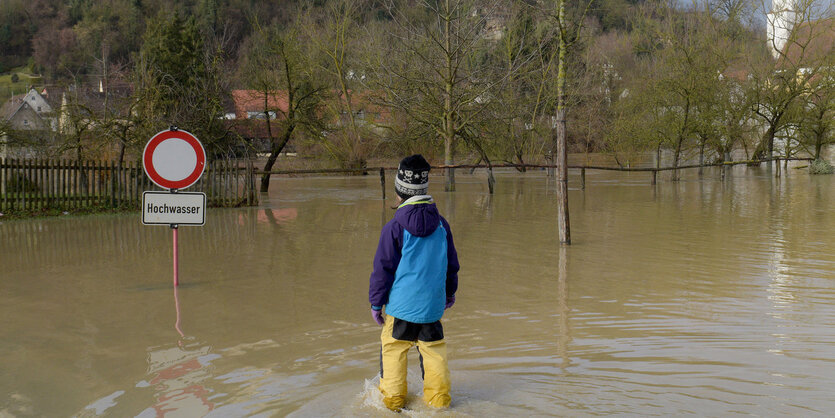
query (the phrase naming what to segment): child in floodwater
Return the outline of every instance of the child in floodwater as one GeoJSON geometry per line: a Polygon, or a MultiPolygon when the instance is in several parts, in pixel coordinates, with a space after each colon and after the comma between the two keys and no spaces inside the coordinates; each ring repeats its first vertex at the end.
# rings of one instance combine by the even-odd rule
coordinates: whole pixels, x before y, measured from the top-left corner
{"type": "Polygon", "coordinates": [[[382,327],[381,372],[380,387],[386,407],[397,412],[404,406],[407,389],[407,352],[414,344],[418,347],[424,383],[424,399],[430,406],[438,408],[448,407],[450,403],[450,377],[447,362],[447,353],[441,321],[444,311],[453,305],[458,284],[457,274],[459,265],[449,224],[439,213],[431,196],[427,194],[430,166],[422,155],[413,155],[402,159],[394,182],[399,205],[393,219],[383,227],[373,264],[374,269],[370,277],[369,299],[373,319],[382,327]],[[385,317],[381,311],[385,305],[385,317]]]}

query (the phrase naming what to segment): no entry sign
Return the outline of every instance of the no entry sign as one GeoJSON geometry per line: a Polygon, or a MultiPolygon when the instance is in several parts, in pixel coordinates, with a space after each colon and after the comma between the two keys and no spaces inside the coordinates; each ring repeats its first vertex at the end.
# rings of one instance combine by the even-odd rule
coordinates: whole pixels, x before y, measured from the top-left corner
{"type": "Polygon", "coordinates": [[[165,189],[185,189],[197,182],[202,175],[205,166],[206,156],[201,143],[189,132],[172,128],[158,133],[152,137],[146,145],[143,154],[143,163],[146,174],[154,183],[165,189]]]}

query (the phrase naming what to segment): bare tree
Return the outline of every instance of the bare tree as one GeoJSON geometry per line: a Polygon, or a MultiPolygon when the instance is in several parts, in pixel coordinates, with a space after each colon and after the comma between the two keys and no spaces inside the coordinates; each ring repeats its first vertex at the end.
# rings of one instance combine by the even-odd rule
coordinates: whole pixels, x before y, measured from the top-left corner
{"type": "Polygon", "coordinates": [[[798,110],[807,106],[806,99],[814,96],[810,94],[812,83],[829,66],[827,59],[833,52],[831,31],[835,30],[831,22],[833,13],[832,6],[816,0],[801,0],[792,3],[792,11],[785,13],[776,13],[769,17],[769,24],[778,27],[789,26],[787,36],[783,37],[776,31],[770,42],[770,51],[763,51],[751,64],[751,70],[755,99],[753,111],[765,125],[765,130],[755,152],[755,156],[764,157],[770,160],[774,157],[776,137],[786,138],[786,150],[788,154],[794,134],[795,121],[790,116],[799,114],[798,110]]]}
{"type": "MultiPolygon", "coordinates": [[[[393,26],[388,45],[377,45],[380,54],[369,67],[376,70],[371,84],[372,88],[380,93],[377,100],[395,112],[401,112],[417,125],[422,134],[430,134],[442,141],[444,152],[444,165],[454,165],[457,140],[472,139],[473,128],[484,115],[496,82],[488,77],[492,69],[477,59],[478,44],[490,41],[484,31],[496,11],[498,1],[486,1],[479,5],[471,0],[446,0],[432,1],[424,0],[419,8],[401,8],[392,1],[387,2],[393,26]]],[[[448,167],[446,173],[445,191],[455,191],[454,169],[448,167]]]]}
{"type": "Polygon", "coordinates": [[[371,115],[366,113],[361,103],[367,95],[357,91],[356,86],[360,85],[365,74],[358,66],[362,51],[359,45],[360,26],[358,21],[364,8],[368,6],[368,2],[363,0],[334,0],[326,5],[320,14],[315,14],[316,9],[310,9],[303,25],[308,40],[314,45],[317,53],[322,58],[316,61],[336,93],[327,103],[334,117],[327,135],[322,138],[325,149],[344,166],[358,168],[365,167],[371,150],[374,146],[373,133],[365,127],[374,122],[371,115]]]}
{"type": "Polygon", "coordinates": [[[326,90],[325,85],[317,81],[311,69],[311,65],[301,47],[298,28],[292,27],[282,30],[275,25],[264,27],[256,24],[256,31],[253,36],[244,64],[244,79],[262,95],[264,104],[263,113],[269,141],[270,153],[263,168],[265,172],[261,179],[260,191],[264,193],[268,192],[272,169],[279,155],[298,129],[312,128],[319,125],[319,117],[317,109],[326,90]],[[273,120],[277,126],[277,133],[273,132],[273,120]]]}
{"type": "Polygon", "coordinates": [[[567,96],[568,62],[570,51],[579,38],[582,28],[582,23],[592,3],[591,1],[586,2],[579,16],[568,16],[567,11],[567,0],[556,0],[548,7],[547,1],[541,10],[550,20],[557,30],[557,41],[558,45],[556,67],[556,107],[554,117],[555,128],[551,152],[552,160],[557,167],[555,173],[557,181],[558,233],[560,242],[566,245],[571,245],[569,214],[567,175],[568,171],[567,152],[566,98],[567,96]]]}

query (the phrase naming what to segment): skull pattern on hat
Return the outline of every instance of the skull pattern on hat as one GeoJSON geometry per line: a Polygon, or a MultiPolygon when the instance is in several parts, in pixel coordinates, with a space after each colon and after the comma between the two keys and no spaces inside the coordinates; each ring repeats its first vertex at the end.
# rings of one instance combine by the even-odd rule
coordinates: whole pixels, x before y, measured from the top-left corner
{"type": "Polygon", "coordinates": [[[428,192],[428,186],[429,174],[431,167],[421,154],[417,154],[405,158],[400,162],[395,180],[395,190],[401,198],[407,199],[413,196],[424,195],[428,192]]]}

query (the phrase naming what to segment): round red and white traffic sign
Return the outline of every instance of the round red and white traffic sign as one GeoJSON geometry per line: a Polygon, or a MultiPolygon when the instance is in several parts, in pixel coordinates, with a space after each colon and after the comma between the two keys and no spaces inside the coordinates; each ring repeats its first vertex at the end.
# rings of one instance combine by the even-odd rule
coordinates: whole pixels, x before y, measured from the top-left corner
{"type": "Polygon", "coordinates": [[[202,145],[195,136],[186,131],[173,129],[159,132],[151,138],[145,147],[143,154],[143,163],[146,174],[155,184],[166,189],[184,189],[194,184],[201,177],[205,167],[206,155],[202,145]]]}

